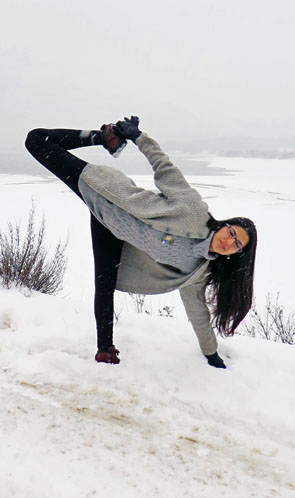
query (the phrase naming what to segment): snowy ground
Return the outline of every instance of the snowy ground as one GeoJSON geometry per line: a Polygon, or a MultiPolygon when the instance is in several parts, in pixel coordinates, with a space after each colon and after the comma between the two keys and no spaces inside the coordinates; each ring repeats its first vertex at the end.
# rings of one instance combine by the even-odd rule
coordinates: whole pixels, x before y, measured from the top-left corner
{"type": "MultiPolygon", "coordinates": [[[[119,293],[116,297],[116,308],[120,315],[115,330],[115,343],[122,353],[119,366],[99,365],[93,361],[95,350],[95,330],[92,309],[93,282],[89,230],[89,217],[86,207],[60,183],[47,183],[37,178],[1,175],[0,182],[1,229],[12,219],[25,219],[33,196],[38,214],[44,210],[47,222],[48,239],[53,245],[69,231],[69,264],[63,291],[57,297],[0,290],[0,353],[1,445],[0,498],[77,498],[97,496],[131,498],[140,496],[174,498],[184,497],[267,498],[292,498],[295,493],[294,465],[295,435],[294,427],[295,397],[293,386],[295,370],[294,347],[239,336],[219,342],[219,349],[228,366],[226,372],[208,367],[200,351],[177,294],[173,293],[148,299],[146,305],[150,315],[136,313],[131,298],[119,293]],[[174,306],[174,318],[158,317],[158,309],[165,305],[174,306]]],[[[231,159],[212,159],[213,166],[237,171],[233,176],[188,177],[208,201],[212,213],[219,218],[242,215],[253,218],[257,224],[259,236],[255,290],[258,301],[262,306],[267,292],[280,292],[281,303],[292,311],[294,305],[292,292],[294,271],[286,259],[295,246],[295,237],[289,222],[295,215],[294,160],[231,159]]],[[[138,184],[151,187],[150,177],[137,177],[138,184]]]]}

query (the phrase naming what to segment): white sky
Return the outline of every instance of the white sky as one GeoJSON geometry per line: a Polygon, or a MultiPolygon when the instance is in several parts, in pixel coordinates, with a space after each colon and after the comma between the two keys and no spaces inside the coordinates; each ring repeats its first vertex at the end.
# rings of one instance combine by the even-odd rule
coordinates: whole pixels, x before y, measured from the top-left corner
{"type": "Polygon", "coordinates": [[[138,114],[141,119],[141,128],[157,139],[195,138],[241,135],[266,137],[295,136],[295,68],[294,63],[295,29],[295,0],[176,0],[125,1],[95,0],[25,0],[2,0],[0,25],[1,95],[1,146],[21,147],[28,129],[41,126],[50,127],[99,128],[104,121],[116,121],[125,115],[138,114]]]}

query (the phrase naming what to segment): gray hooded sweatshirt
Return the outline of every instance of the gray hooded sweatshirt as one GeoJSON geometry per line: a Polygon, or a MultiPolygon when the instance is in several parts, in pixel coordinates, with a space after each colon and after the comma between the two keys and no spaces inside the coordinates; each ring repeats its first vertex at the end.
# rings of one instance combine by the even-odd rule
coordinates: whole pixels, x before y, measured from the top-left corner
{"type": "MultiPolygon", "coordinates": [[[[172,164],[168,157],[154,140],[142,133],[136,140],[139,149],[146,156],[154,171],[154,182],[159,191],[158,193],[138,187],[132,180],[119,170],[106,166],[88,164],[81,173],[78,186],[81,193],[90,210],[95,214],[95,198],[102,196],[112,203],[154,229],[168,235],[183,237],[190,239],[207,239],[209,232],[207,222],[209,218],[208,207],[196,190],[190,186],[178,168],[172,164]]],[[[204,258],[203,262],[191,271],[183,273],[176,268],[156,261],[144,251],[124,241],[120,264],[117,278],[116,289],[125,292],[145,294],[159,294],[178,289],[185,307],[188,318],[192,325],[197,336],[203,353],[207,355],[215,353],[217,349],[216,337],[210,323],[210,314],[205,301],[205,282],[208,270],[209,259],[204,258]]]]}

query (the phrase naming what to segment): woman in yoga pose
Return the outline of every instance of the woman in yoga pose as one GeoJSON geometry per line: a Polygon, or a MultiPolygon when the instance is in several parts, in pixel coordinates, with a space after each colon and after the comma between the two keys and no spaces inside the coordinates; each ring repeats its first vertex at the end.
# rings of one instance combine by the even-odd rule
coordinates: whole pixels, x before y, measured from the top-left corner
{"type": "Polygon", "coordinates": [[[190,186],[178,168],[172,164],[155,141],[139,130],[139,119],[133,116],[113,124],[103,125],[100,130],[36,129],[28,133],[25,146],[37,160],[64,182],[86,203],[91,213],[91,230],[95,272],[95,302],[94,309],[97,327],[97,346],[96,361],[116,364],[120,362],[119,353],[113,343],[113,298],[115,289],[125,292],[145,294],[159,294],[178,289],[190,321],[198,338],[200,346],[210,365],[219,368],[226,368],[217,351],[217,342],[213,326],[224,336],[232,335],[251,307],[253,292],[253,282],[257,237],[254,223],[247,218],[236,217],[219,221],[208,212],[208,207],[196,190],[190,186]],[[103,145],[114,156],[126,145],[127,140],[133,141],[147,158],[154,170],[154,181],[159,193],[137,187],[133,181],[117,169],[87,163],[67,151],[79,147],[103,145]],[[206,302],[211,303],[211,316],[206,302]]]}

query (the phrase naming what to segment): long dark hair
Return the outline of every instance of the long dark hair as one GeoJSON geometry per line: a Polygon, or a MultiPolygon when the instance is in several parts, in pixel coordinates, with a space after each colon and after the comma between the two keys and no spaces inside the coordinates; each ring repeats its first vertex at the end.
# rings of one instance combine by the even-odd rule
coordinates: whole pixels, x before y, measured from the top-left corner
{"type": "Polygon", "coordinates": [[[222,335],[228,336],[233,335],[235,330],[251,308],[253,295],[253,282],[257,240],[257,233],[254,223],[248,218],[237,217],[221,221],[217,220],[211,215],[207,224],[208,228],[213,231],[217,231],[227,224],[239,226],[243,228],[247,233],[249,237],[249,241],[240,253],[231,254],[229,258],[220,255],[214,260],[210,260],[209,273],[206,283],[206,287],[208,290],[208,303],[213,305],[212,312],[215,326],[222,335]]]}

